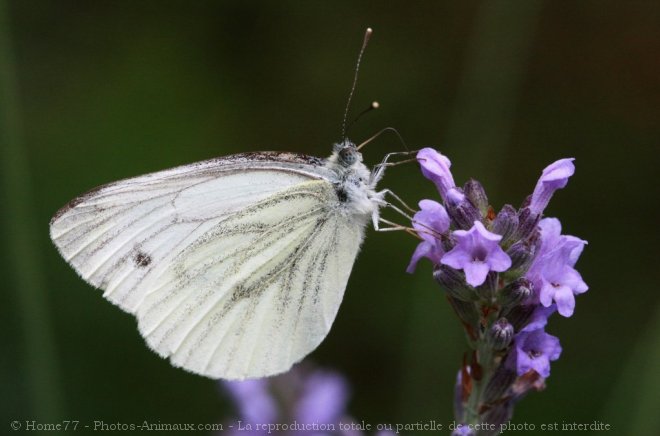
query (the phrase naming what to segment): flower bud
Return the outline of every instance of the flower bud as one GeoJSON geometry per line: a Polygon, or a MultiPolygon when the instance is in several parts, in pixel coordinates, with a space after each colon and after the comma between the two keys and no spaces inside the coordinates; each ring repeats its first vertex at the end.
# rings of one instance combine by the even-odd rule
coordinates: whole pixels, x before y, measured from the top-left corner
{"type": "Polygon", "coordinates": [[[524,303],[532,294],[533,290],[533,286],[532,282],[525,278],[520,278],[505,286],[500,292],[500,303],[505,307],[512,307],[524,303]]]}
{"type": "Polygon", "coordinates": [[[453,297],[463,301],[471,301],[477,298],[474,288],[468,285],[465,281],[463,274],[459,271],[445,265],[439,265],[434,268],[433,274],[435,279],[446,292],[453,297]]]}
{"type": "Polygon", "coordinates": [[[519,276],[525,273],[531,265],[534,259],[536,252],[538,238],[532,238],[532,240],[516,241],[507,251],[507,253],[511,259],[511,266],[507,273],[512,276],[519,276]]]}
{"type": "Polygon", "coordinates": [[[509,321],[514,327],[515,331],[519,331],[526,326],[532,317],[535,311],[537,306],[532,304],[528,305],[517,305],[512,307],[506,312],[506,316],[509,321]]]}
{"type": "Polygon", "coordinates": [[[501,363],[495,371],[487,385],[484,392],[484,402],[489,403],[493,403],[502,398],[507,392],[510,387],[517,377],[516,373],[505,365],[501,363]]]}
{"type": "Polygon", "coordinates": [[[518,216],[518,228],[515,235],[516,239],[523,240],[528,238],[537,227],[538,223],[540,219],[540,215],[535,214],[531,211],[529,207],[524,207],[519,211],[518,216]]]}
{"type": "Polygon", "coordinates": [[[484,283],[479,286],[475,288],[475,292],[478,298],[483,300],[490,301],[495,295],[497,288],[499,274],[494,271],[490,271],[487,275],[484,283]]]}
{"type": "Polygon", "coordinates": [[[481,221],[482,215],[475,205],[465,196],[462,200],[455,204],[447,203],[447,211],[456,227],[465,230],[471,229],[475,221],[481,221]]]}
{"type": "Polygon", "coordinates": [[[450,304],[459,318],[467,328],[472,329],[468,333],[471,338],[476,338],[476,333],[479,322],[479,315],[474,303],[462,301],[447,294],[447,298],[450,304]]]}
{"type": "Polygon", "coordinates": [[[465,184],[463,188],[465,196],[469,199],[472,204],[480,211],[482,215],[486,215],[488,210],[489,203],[484,189],[482,185],[477,181],[473,179],[469,179],[465,184]]]}
{"type": "Polygon", "coordinates": [[[496,404],[481,415],[482,422],[488,423],[488,425],[497,429],[495,432],[483,433],[489,435],[496,434],[500,434],[504,432],[503,429],[511,419],[515,402],[509,399],[509,400],[496,404]]]}
{"type": "Polygon", "coordinates": [[[439,235],[441,236],[440,240],[441,246],[443,249],[445,253],[449,251],[455,247],[457,242],[455,238],[450,235],[447,236],[443,235],[439,235]]]}
{"type": "Polygon", "coordinates": [[[490,329],[489,328],[487,339],[492,348],[497,351],[504,349],[511,343],[514,335],[514,328],[508,321],[506,318],[501,318],[493,323],[490,329]]]}
{"type": "Polygon", "coordinates": [[[502,236],[502,244],[506,244],[516,231],[519,223],[517,212],[513,206],[506,204],[508,205],[504,205],[493,222],[492,227],[492,231],[502,236]]]}

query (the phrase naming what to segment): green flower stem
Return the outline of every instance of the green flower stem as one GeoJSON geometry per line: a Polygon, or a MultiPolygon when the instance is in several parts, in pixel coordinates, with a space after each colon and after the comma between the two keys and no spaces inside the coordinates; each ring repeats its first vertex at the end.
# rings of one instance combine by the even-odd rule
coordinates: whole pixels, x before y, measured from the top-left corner
{"type": "Polygon", "coordinates": [[[477,362],[481,369],[481,376],[479,380],[472,378],[472,389],[468,399],[465,411],[465,423],[470,424],[477,424],[481,422],[480,415],[480,411],[483,401],[482,397],[486,387],[493,373],[495,367],[494,356],[494,351],[486,339],[486,333],[493,322],[489,322],[487,327],[484,332],[480,333],[475,346],[477,362]]]}

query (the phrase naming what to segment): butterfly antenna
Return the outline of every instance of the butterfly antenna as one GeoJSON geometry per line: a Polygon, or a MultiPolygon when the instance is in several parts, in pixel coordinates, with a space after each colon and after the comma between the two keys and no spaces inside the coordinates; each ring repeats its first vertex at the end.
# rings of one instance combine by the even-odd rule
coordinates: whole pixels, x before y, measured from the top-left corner
{"type": "Polygon", "coordinates": [[[402,136],[398,131],[398,130],[392,127],[387,127],[382,129],[372,136],[357,146],[356,148],[358,151],[363,147],[372,141],[377,138],[382,134],[386,132],[393,132],[397,137],[405,149],[409,152],[411,151],[406,144],[402,136]]]}
{"type": "Polygon", "coordinates": [[[356,124],[359,119],[364,115],[372,111],[373,110],[378,109],[380,106],[379,102],[375,101],[373,101],[370,105],[361,112],[350,122],[346,128],[346,132],[348,132],[353,125],[356,124]]]}
{"type": "Polygon", "coordinates": [[[356,88],[359,70],[362,57],[368,43],[373,32],[372,28],[367,28],[365,32],[364,40],[357,59],[353,83],[350,91],[345,110],[343,118],[342,127],[342,141],[346,140],[347,119],[350,106],[354,92],[356,88]]]}

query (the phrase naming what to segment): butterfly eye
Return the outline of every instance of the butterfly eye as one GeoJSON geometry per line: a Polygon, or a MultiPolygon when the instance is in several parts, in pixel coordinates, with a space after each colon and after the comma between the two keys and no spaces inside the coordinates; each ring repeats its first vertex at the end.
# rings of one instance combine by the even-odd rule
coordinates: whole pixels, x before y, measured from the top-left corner
{"type": "Polygon", "coordinates": [[[340,161],[346,166],[350,166],[354,164],[357,160],[357,153],[353,147],[345,147],[339,151],[339,155],[340,161]]]}

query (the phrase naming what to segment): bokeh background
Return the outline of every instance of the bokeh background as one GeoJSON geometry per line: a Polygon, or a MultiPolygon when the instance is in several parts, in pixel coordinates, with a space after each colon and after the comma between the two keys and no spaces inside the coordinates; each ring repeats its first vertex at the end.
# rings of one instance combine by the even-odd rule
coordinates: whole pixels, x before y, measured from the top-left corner
{"type": "MultiPolygon", "coordinates": [[[[2,163],[0,233],[2,291],[0,341],[0,432],[7,433],[10,420],[140,422],[222,422],[233,410],[215,382],[174,368],[146,348],[133,318],[109,304],[69,268],[49,241],[48,222],[53,213],[71,198],[101,183],[240,151],[289,150],[325,157],[340,134],[342,115],[364,29],[370,25],[376,30],[363,62],[353,114],[378,99],[381,109],[364,117],[350,132],[357,142],[386,126],[396,127],[411,148],[433,145],[451,158],[458,183],[474,176],[486,185],[492,205],[518,204],[530,193],[543,167],[561,157],[576,157],[577,172],[567,188],[557,193],[545,215],[561,217],[565,232],[590,241],[577,266],[591,290],[578,298],[576,313],[570,320],[554,316],[547,330],[560,338],[565,352],[553,366],[546,391],[530,395],[517,408],[513,422],[606,422],[615,428],[609,434],[660,435],[660,313],[658,237],[658,179],[660,135],[660,3],[608,1],[555,2],[538,0],[481,2],[363,1],[358,2],[78,1],[0,0],[0,140],[2,163]]],[[[461,328],[432,279],[428,261],[413,276],[403,272],[417,242],[407,235],[368,233],[332,332],[309,359],[343,373],[352,385],[351,415],[369,422],[451,421],[452,384],[466,347],[461,328]]],[[[411,203],[438,195],[412,164],[391,169],[383,183],[411,203]]],[[[366,162],[373,165],[387,152],[402,150],[399,140],[387,133],[364,149],[366,162]]]]}

